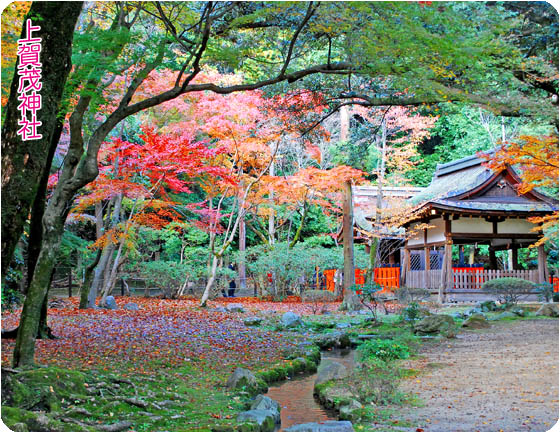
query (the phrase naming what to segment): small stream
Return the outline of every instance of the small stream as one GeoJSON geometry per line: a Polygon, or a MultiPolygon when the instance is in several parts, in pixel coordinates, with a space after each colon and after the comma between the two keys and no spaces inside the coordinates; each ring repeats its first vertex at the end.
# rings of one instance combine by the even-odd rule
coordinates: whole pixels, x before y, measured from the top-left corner
{"type": "MultiPolygon", "coordinates": [[[[280,404],[281,410],[281,423],[279,429],[280,432],[293,425],[311,422],[320,422],[330,420],[337,420],[336,415],[332,412],[321,407],[314,397],[313,393],[316,373],[309,375],[301,374],[289,380],[282,382],[277,386],[271,386],[266,395],[280,404]]],[[[321,360],[330,359],[338,362],[344,365],[349,369],[353,369],[355,352],[349,349],[338,349],[322,352],[321,360]]]]}

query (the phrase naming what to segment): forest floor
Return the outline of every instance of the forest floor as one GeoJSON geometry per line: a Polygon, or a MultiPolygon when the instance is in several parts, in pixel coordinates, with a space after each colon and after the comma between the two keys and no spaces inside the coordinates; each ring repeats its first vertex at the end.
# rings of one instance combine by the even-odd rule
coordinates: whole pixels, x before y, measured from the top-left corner
{"type": "MultiPolygon", "coordinates": [[[[395,408],[392,419],[399,419],[414,427],[411,431],[548,431],[558,420],[559,403],[558,375],[559,357],[558,332],[558,319],[532,319],[492,322],[490,329],[462,331],[457,338],[423,345],[418,358],[405,362],[406,367],[419,371],[418,375],[404,381],[400,389],[414,396],[420,403],[419,407],[402,406],[395,408]]],[[[387,426],[374,426],[376,430],[387,430],[387,426]]]]}

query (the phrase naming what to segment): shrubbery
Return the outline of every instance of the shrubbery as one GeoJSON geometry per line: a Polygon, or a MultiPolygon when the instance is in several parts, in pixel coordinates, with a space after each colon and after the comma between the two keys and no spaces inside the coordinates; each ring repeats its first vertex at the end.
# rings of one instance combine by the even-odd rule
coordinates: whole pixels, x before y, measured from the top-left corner
{"type": "Polygon", "coordinates": [[[511,277],[504,277],[491,280],[488,281],[483,284],[482,289],[496,296],[500,302],[511,303],[517,303],[523,295],[533,292],[536,287],[534,283],[523,279],[511,277]]]}
{"type": "Polygon", "coordinates": [[[388,340],[376,339],[365,342],[359,346],[358,350],[362,359],[366,361],[369,359],[374,358],[380,359],[386,362],[398,359],[407,359],[410,355],[409,347],[406,343],[396,340],[386,339],[388,340]]]}

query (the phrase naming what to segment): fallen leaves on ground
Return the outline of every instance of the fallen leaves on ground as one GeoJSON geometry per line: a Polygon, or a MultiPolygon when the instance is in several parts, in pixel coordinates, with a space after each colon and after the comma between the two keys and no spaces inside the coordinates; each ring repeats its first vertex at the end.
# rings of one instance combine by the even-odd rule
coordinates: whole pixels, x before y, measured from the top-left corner
{"type": "MultiPolygon", "coordinates": [[[[117,370],[123,373],[149,373],[157,368],[172,368],[189,364],[201,369],[208,365],[221,365],[222,371],[229,372],[239,365],[249,368],[280,360],[302,340],[296,335],[288,339],[280,333],[245,326],[242,319],[247,316],[258,314],[270,317],[273,312],[293,311],[300,314],[311,314],[314,305],[302,303],[296,299],[289,299],[285,302],[266,302],[253,298],[223,298],[211,302],[208,309],[199,308],[197,299],[168,300],[148,298],[116,297],[120,310],[93,309],[81,310],[77,308],[78,298],[69,298],[65,304],[68,308],[53,308],[48,310],[48,323],[59,340],[36,340],[36,361],[41,364],[57,365],[73,369],[91,369],[117,370]],[[247,313],[225,313],[212,310],[230,303],[241,303],[247,313]],[[130,301],[139,305],[139,311],[123,310],[122,306],[130,301]]],[[[3,314],[2,329],[11,329],[18,325],[20,310],[3,314]]],[[[11,340],[2,340],[2,364],[10,364],[15,341],[11,340]]],[[[326,309],[333,311],[339,307],[338,303],[325,304],[326,309]]]]}

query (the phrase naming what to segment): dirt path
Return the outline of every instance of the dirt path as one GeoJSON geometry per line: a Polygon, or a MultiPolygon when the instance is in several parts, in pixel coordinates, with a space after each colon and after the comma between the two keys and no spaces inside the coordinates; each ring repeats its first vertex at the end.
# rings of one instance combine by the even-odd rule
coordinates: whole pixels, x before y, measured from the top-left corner
{"type": "Polygon", "coordinates": [[[558,320],[527,320],[529,321],[495,322],[489,329],[463,332],[455,339],[423,348],[421,359],[410,362],[410,367],[421,369],[423,373],[404,382],[401,389],[418,397],[426,405],[416,408],[400,407],[394,418],[410,421],[414,430],[420,428],[426,431],[546,431],[552,428],[558,419],[558,357],[559,353],[558,336],[558,320]]]}

